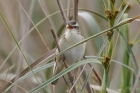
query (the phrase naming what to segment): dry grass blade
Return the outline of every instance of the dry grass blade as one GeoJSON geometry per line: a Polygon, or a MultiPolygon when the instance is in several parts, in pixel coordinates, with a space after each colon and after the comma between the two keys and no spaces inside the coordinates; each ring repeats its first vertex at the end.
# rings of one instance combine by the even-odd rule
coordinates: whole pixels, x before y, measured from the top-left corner
{"type": "MultiPolygon", "coordinates": [[[[25,32],[23,31],[28,31],[30,27],[30,22],[31,24],[30,20],[27,19],[25,14],[23,10],[22,12],[22,9],[19,7],[21,6],[18,7],[19,9],[20,18],[21,22],[20,20],[21,24],[20,22],[21,26],[20,29],[19,29],[21,33],[22,36],[24,36],[25,32]],[[26,22],[22,21],[24,20],[29,20],[26,22]],[[25,24],[27,25],[24,25],[25,24]]],[[[16,71],[17,78],[15,80],[19,79],[18,78],[19,73],[20,73],[22,68],[24,64],[24,62],[22,60],[22,56],[19,52],[19,59],[17,63],[18,65],[16,71]]],[[[32,16],[34,5],[34,1],[32,1],[29,8],[28,14],[31,18],[32,16]]],[[[16,92],[18,88],[16,85],[17,84],[15,84],[12,90],[12,93],[16,93],[16,92]]],[[[27,42],[23,42],[21,45],[22,48],[24,52],[25,50],[26,52],[25,46],[27,45],[24,43],[28,43],[27,42]]]]}
{"type": "MultiPolygon", "coordinates": [[[[88,82],[87,81],[87,85],[86,85],[88,93],[93,93],[90,87],[90,83],[88,82]]],[[[86,79],[87,75],[85,70],[84,69],[82,75],[84,80],[86,81],[86,79]]]]}
{"type": "Polygon", "coordinates": [[[22,9],[28,17],[29,18],[31,22],[34,26],[40,37],[47,49],[48,50],[50,50],[48,46],[42,36],[38,29],[28,14],[23,7],[19,1],[20,0],[17,0],[18,4],[20,5],[22,9]]]}
{"type": "Polygon", "coordinates": [[[78,21],[78,4],[79,0],[74,0],[74,20],[77,21],[78,21]]]}
{"type": "Polygon", "coordinates": [[[57,0],[58,5],[62,15],[64,23],[67,24],[67,20],[66,16],[64,12],[64,10],[62,6],[62,5],[59,0],[57,0]]]}
{"type": "Polygon", "coordinates": [[[55,41],[58,49],[60,53],[61,50],[60,47],[58,43],[58,38],[54,30],[52,29],[50,29],[54,38],[55,41]]]}
{"type": "Polygon", "coordinates": [[[67,14],[68,22],[70,19],[70,10],[71,2],[70,1],[72,0],[68,0],[67,9],[67,14]]]}
{"type": "MultiPolygon", "coordinates": [[[[97,73],[94,68],[92,70],[98,80],[98,81],[101,86],[102,81],[98,74],[97,73]]],[[[88,65],[91,67],[93,66],[89,63],[88,65]]]]}
{"type": "MultiPolygon", "coordinates": [[[[45,1],[43,0],[38,0],[39,3],[41,8],[46,16],[50,13],[49,12],[46,5],[45,6],[45,1]]],[[[49,24],[50,27],[53,28],[54,28],[54,24],[52,22],[51,18],[47,18],[47,20],[49,24]]]]}
{"type": "MultiPolygon", "coordinates": [[[[19,78],[24,75],[29,71],[30,71],[30,68],[29,67],[33,68],[34,67],[38,64],[45,60],[46,60],[55,55],[55,51],[56,49],[55,48],[51,50],[42,56],[37,60],[34,62],[20,73],[18,76],[18,78],[19,78]]],[[[1,93],[7,88],[14,82],[15,82],[15,78],[17,78],[17,76],[15,76],[11,81],[7,83],[0,89],[0,93],[1,93]]]]}
{"type": "MultiPolygon", "coordinates": [[[[22,90],[26,93],[27,93],[27,89],[26,91],[25,89],[18,85],[15,85],[22,90]]],[[[12,84],[13,83],[5,79],[0,79],[1,80],[8,82],[12,84]]]]}
{"type": "MultiPolygon", "coordinates": [[[[101,91],[101,86],[94,85],[90,85],[91,87],[92,88],[96,90],[101,91]]],[[[107,88],[108,93],[120,93],[120,92],[107,88]]],[[[99,91],[99,93],[100,93],[100,92],[99,91]]]]}
{"type": "Polygon", "coordinates": [[[138,85],[140,81],[140,70],[135,81],[134,86],[131,93],[136,93],[136,90],[138,85]]]}

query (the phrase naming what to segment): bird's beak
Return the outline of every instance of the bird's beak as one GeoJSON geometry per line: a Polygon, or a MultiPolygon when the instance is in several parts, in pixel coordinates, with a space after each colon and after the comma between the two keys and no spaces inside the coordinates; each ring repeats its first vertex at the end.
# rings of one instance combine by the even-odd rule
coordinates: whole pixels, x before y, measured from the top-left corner
{"type": "Polygon", "coordinates": [[[72,26],[68,24],[67,28],[70,30],[74,28],[72,26]]]}

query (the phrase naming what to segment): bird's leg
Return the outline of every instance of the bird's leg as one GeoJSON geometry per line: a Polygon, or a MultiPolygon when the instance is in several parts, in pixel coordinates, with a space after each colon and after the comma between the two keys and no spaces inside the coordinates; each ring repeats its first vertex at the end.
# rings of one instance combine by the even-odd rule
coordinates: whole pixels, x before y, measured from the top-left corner
{"type": "MultiPolygon", "coordinates": [[[[68,73],[69,79],[73,86],[74,76],[72,75],[75,75],[70,72],[68,73]]],[[[66,57],[65,58],[64,53],[61,57],[62,61],[63,61],[66,68],[68,68],[68,67],[65,61],[66,57]]]]}
{"type": "Polygon", "coordinates": [[[63,53],[61,56],[62,61],[64,62],[66,58],[63,53]]]}

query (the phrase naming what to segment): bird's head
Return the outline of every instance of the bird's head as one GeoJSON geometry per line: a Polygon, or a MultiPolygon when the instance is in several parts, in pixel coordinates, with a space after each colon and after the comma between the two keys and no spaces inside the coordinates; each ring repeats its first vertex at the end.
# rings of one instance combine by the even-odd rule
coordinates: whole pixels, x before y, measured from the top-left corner
{"type": "Polygon", "coordinates": [[[73,21],[69,21],[67,24],[66,28],[68,28],[70,30],[75,29],[79,29],[79,25],[76,21],[72,20],[73,21]]]}

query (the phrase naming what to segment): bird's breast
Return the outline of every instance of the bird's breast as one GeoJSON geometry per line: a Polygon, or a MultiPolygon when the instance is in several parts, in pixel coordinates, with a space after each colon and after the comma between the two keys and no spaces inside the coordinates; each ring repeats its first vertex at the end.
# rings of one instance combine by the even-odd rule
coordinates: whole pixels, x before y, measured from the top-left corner
{"type": "MultiPolygon", "coordinates": [[[[71,49],[66,51],[65,53],[64,51],[64,55],[66,59],[66,63],[69,65],[70,65],[78,61],[80,61],[84,54],[85,50],[85,43],[80,45],[79,45],[71,49]]],[[[66,38],[62,41],[60,43],[61,50],[62,50],[66,49],[75,44],[82,41],[83,39],[83,37],[82,36],[78,34],[79,35],[75,35],[78,37],[73,36],[75,37],[71,36],[69,36],[69,38],[64,37],[66,38]]]]}

